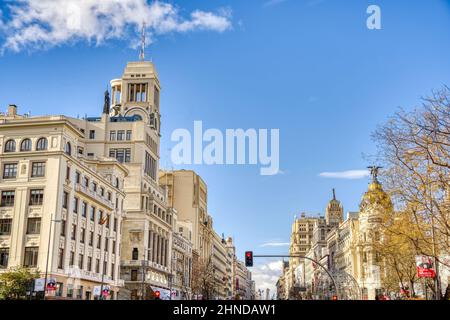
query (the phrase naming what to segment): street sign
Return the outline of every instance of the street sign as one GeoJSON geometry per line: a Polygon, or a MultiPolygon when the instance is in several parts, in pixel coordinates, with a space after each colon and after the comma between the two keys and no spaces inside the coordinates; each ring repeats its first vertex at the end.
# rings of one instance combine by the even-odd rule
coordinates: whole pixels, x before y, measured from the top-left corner
{"type": "Polygon", "coordinates": [[[434,278],[436,275],[432,258],[428,256],[416,256],[416,260],[417,274],[419,278],[434,278]]]}
{"type": "Polygon", "coordinates": [[[44,290],[45,282],[45,278],[34,279],[34,291],[39,292],[43,292],[44,290]]]}
{"type": "Polygon", "coordinates": [[[96,295],[97,297],[100,296],[101,288],[101,286],[94,286],[93,291],[94,298],[96,295]]]}

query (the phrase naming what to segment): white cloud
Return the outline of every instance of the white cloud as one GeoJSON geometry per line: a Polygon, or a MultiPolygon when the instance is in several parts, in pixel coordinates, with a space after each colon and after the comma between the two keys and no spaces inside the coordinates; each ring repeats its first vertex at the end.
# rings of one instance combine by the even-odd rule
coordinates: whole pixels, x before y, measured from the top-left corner
{"type": "Polygon", "coordinates": [[[319,174],[319,176],[324,178],[345,179],[361,179],[366,177],[370,175],[369,171],[367,170],[347,170],[349,171],[333,172],[323,172],[319,174]]]}
{"type": "Polygon", "coordinates": [[[262,244],[261,243],[260,247],[277,247],[288,246],[291,244],[288,242],[267,242],[262,244]]]}
{"type": "Polygon", "coordinates": [[[282,271],[282,260],[276,261],[271,261],[259,266],[255,267],[251,270],[252,272],[252,278],[255,282],[256,290],[262,290],[265,298],[265,293],[267,288],[271,289],[270,290],[270,296],[272,297],[273,294],[276,294],[276,284],[282,271]]]}
{"type": "Polygon", "coordinates": [[[288,0],[270,0],[266,1],[263,5],[263,7],[269,7],[277,5],[282,3],[288,0]]]}
{"type": "Polygon", "coordinates": [[[207,30],[222,32],[231,29],[231,10],[222,9],[215,13],[199,10],[195,10],[186,17],[182,17],[179,8],[172,4],[162,1],[156,1],[149,3],[145,0],[20,0],[8,3],[9,19],[0,22],[0,27],[3,23],[2,37],[5,41],[2,45],[2,51],[9,50],[16,52],[25,49],[34,49],[47,48],[67,43],[71,43],[82,40],[99,45],[110,39],[125,39],[130,34],[135,34],[133,38],[137,38],[143,22],[145,21],[150,38],[159,35],[176,32],[183,33],[198,30],[207,30]]]}

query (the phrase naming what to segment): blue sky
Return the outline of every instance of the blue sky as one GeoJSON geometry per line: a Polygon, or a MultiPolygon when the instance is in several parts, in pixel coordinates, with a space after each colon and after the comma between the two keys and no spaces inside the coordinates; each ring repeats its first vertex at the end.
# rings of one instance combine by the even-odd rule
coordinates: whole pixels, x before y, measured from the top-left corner
{"type": "MultiPolygon", "coordinates": [[[[193,120],[202,120],[204,128],[280,128],[280,166],[283,173],[276,176],[260,176],[258,166],[183,166],[197,171],[208,184],[210,213],[213,217],[215,229],[235,238],[239,256],[251,248],[257,253],[287,253],[288,246],[262,247],[264,243],[288,243],[293,216],[303,211],[312,214],[323,213],[334,186],[346,212],[358,210],[359,201],[367,186],[368,179],[334,179],[319,177],[320,173],[365,169],[371,162],[362,156],[374,154],[375,148],[370,136],[377,126],[387,120],[399,106],[410,108],[420,103],[420,98],[445,84],[450,85],[450,1],[438,0],[422,1],[352,0],[198,1],[169,1],[176,11],[167,13],[173,24],[167,27],[164,16],[152,32],[152,43],[147,50],[158,70],[163,89],[161,96],[162,126],[161,165],[171,167],[168,150],[174,145],[169,136],[175,128],[193,129],[193,120]],[[379,4],[382,14],[382,30],[367,30],[366,25],[368,4],[379,4]],[[198,10],[212,14],[190,15],[198,10]]],[[[132,47],[138,35],[134,31],[138,24],[125,26],[110,37],[97,25],[81,34],[50,37],[37,31],[25,34],[25,26],[14,29],[10,26],[11,12],[2,1],[0,9],[3,13],[0,25],[0,43],[3,53],[0,57],[0,105],[3,110],[10,103],[18,104],[22,112],[31,110],[32,114],[97,115],[101,110],[103,92],[110,79],[121,76],[126,62],[138,59],[138,51],[132,47]],[[97,39],[88,32],[98,29],[97,39]]],[[[254,269],[261,287],[265,286],[278,269],[263,262],[254,269]]],[[[126,0],[143,4],[142,0],[126,0]]]]}

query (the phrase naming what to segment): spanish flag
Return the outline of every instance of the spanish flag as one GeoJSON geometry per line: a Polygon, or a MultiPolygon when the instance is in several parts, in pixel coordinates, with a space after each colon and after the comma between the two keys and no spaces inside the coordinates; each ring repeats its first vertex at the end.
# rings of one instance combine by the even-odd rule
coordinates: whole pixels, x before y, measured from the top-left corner
{"type": "Polygon", "coordinates": [[[105,214],[103,214],[100,219],[100,220],[99,224],[102,225],[104,225],[108,220],[109,222],[109,215],[105,214]]]}

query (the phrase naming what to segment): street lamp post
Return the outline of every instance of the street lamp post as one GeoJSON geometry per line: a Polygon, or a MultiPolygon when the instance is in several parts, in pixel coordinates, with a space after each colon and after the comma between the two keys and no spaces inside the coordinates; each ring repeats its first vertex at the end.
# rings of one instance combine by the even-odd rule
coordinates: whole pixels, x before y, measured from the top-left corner
{"type": "Polygon", "coordinates": [[[45,301],[47,289],[48,271],[49,257],[51,240],[52,234],[52,230],[53,222],[58,223],[62,221],[60,220],[54,220],[53,218],[53,214],[51,215],[50,226],[49,236],[47,250],[46,264],[45,271],[44,290],[44,299],[45,301]]]}
{"type": "MultiPolygon", "coordinates": [[[[107,255],[107,249],[109,248],[104,248],[104,257],[102,271],[101,285],[100,290],[100,295],[99,300],[104,300],[103,295],[104,280],[105,272],[106,272],[105,269],[106,269],[105,266],[104,268],[107,255]]],[[[115,239],[115,237],[113,236],[108,236],[110,237],[106,237],[106,239],[111,240],[115,239]]],[[[114,270],[113,271],[114,273],[114,270]]]]}

